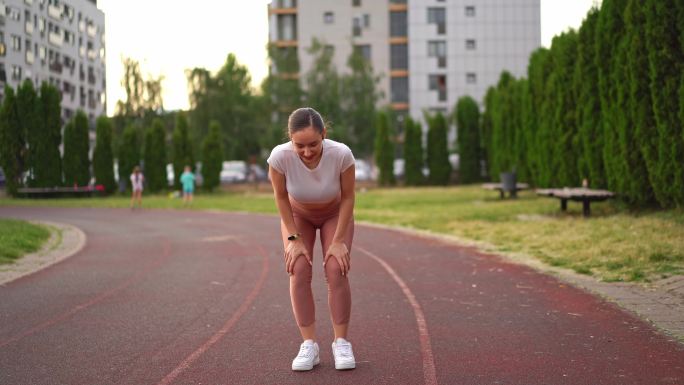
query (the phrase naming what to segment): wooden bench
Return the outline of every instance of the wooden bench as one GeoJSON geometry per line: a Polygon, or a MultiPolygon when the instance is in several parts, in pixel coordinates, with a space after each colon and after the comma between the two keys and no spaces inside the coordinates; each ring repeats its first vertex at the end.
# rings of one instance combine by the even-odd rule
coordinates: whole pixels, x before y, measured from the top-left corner
{"type": "Polygon", "coordinates": [[[536,195],[551,197],[559,199],[561,203],[561,211],[567,211],[567,201],[570,200],[580,202],[583,204],[583,217],[590,217],[590,203],[597,201],[604,201],[608,199],[614,198],[615,194],[611,191],[585,188],[564,188],[560,189],[536,189],[536,195]]]}
{"type": "MultiPolygon", "coordinates": [[[[503,187],[503,183],[486,183],[481,186],[485,189],[490,190],[498,190],[500,193],[500,199],[504,199],[506,190],[503,187]]],[[[529,189],[529,185],[525,183],[516,183],[516,189],[508,192],[511,198],[515,198],[517,195],[517,191],[521,191],[524,190],[529,189]]]]}
{"type": "Polygon", "coordinates": [[[63,187],[45,187],[23,188],[17,189],[18,195],[29,198],[45,198],[65,196],[90,197],[90,196],[97,195],[104,193],[104,185],[96,185],[94,186],[85,186],[63,187]]]}

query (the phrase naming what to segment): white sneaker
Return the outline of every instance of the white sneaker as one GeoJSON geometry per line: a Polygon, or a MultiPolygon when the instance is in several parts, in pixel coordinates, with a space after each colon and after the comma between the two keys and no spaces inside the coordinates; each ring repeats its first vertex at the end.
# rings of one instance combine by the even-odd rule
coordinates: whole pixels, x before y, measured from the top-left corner
{"type": "Polygon", "coordinates": [[[312,369],[315,365],[319,364],[320,360],[319,355],[319,347],[317,343],[312,340],[306,340],[300,345],[300,349],[298,354],[292,362],[292,371],[307,371],[312,369]]]}
{"type": "Polygon", "coordinates": [[[355,359],[353,354],[352,347],[351,343],[347,341],[343,338],[337,338],[335,342],[332,343],[332,348],[335,364],[335,368],[338,370],[355,369],[355,359]]]}

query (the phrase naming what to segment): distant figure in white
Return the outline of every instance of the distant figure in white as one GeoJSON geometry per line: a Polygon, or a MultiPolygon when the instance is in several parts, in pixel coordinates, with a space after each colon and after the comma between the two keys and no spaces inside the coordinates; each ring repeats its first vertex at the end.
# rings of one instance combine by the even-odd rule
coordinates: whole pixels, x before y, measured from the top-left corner
{"type": "Polygon", "coordinates": [[[139,208],[143,207],[142,206],[142,194],[144,182],[144,176],[140,170],[140,166],[135,166],[132,173],[130,177],[132,189],[132,194],[130,206],[131,210],[135,208],[136,201],[139,208]]]}

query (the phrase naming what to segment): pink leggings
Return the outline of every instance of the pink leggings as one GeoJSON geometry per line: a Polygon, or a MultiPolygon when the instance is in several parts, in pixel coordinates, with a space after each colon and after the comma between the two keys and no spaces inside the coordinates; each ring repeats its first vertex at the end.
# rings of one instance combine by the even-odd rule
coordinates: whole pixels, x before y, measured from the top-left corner
{"type": "MultiPolygon", "coordinates": [[[[339,202],[335,202],[323,209],[311,210],[303,208],[298,202],[290,199],[297,231],[299,232],[309,253],[313,260],[313,251],[316,235],[316,229],[320,229],[320,236],[323,253],[327,251],[331,244],[337,227],[339,212],[339,202]]],[[[312,267],[304,257],[300,256],[296,261],[294,267],[294,273],[290,278],[290,294],[294,315],[299,326],[311,326],[315,321],[315,308],[311,286],[312,276],[312,267]]],[[[340,266],[335,258],[331,256],[325,266],[325,274],[328,287],[328,303],[333,322],[338,325],[349,323],[351,307],[351,297],[350,288],[347,276],[342,276],[340,266]]],[[[351,252],[354,229],[353,218],[349,224],[344,237],[344,243],[351,252]]],[[[288,232],[281,221],[281,230],[284,244],[286,247],[288,232]]]]}

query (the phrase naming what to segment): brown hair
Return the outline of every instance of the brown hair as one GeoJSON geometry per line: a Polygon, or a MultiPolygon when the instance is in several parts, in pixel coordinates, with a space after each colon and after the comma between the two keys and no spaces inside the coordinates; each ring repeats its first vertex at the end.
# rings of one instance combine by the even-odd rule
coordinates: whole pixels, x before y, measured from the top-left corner
{"type": "Polygon", "coordinates": [[[313,127],[318,132],[322,134],[325,127],[323,119],[317,111],[309,107],[304,107],[298,109],[291,113],[288,119],[288,133],[290,134],[304,129],[308,127],[313,127]]]}

